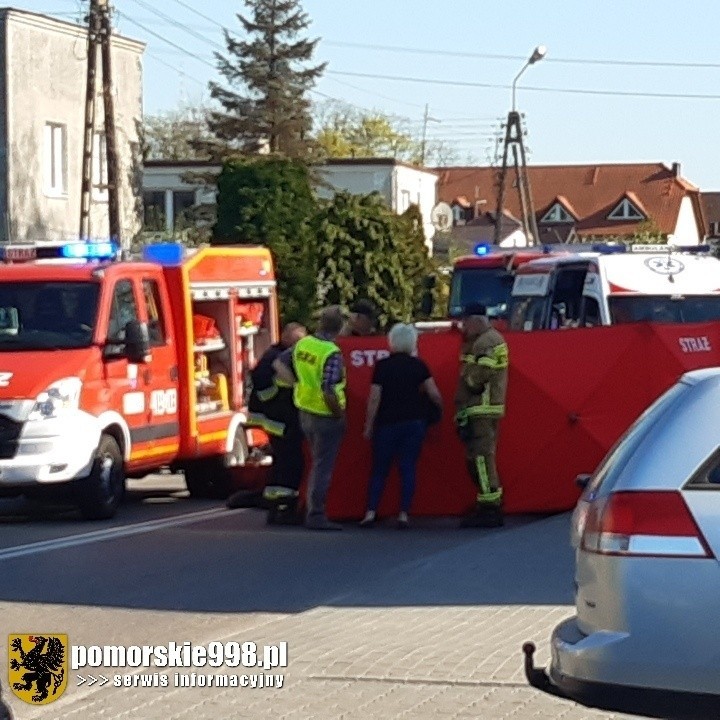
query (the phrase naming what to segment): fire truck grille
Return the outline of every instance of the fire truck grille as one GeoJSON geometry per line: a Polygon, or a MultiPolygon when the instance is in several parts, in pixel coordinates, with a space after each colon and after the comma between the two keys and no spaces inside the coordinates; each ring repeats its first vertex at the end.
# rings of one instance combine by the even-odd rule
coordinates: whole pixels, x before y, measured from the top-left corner
{"type": "Polygon", "coordinates": [[[22,424],[16,422],[5,416],[0,415],[0,459],[11,459],[15,457],[18,449],[18,441],[22,428],[22,424]]]}

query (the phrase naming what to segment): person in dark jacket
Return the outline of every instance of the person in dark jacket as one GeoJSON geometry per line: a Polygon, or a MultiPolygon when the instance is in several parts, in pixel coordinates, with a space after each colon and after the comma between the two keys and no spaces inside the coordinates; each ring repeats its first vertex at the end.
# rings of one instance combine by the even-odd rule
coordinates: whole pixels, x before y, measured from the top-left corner
{"type": "Polygon", "coordinates": [[[251,373],[252,388],[248,405],[250,425],[263,428],[269,435],[273,458],[270,483],[263,490],[263,504],[268,507],[268,522],[285,524],[297,522],[296,508],[299,488],[304,474],[303,435],[300,426],[298,412],[294,404],[292,387],[278,378],[273,367],[275,360],[285,351],[293,347],[297,341],[306,335],[306,328],[298,323],[290,323],[282,330],[280,342],[273,345],[264,353],[251,373]]]}
{"type": "Polygon", "coordinates": [[[361,523],[362,528],[374,525],[378,505],[393,461],[397,458],[402,482],[402,498],[397,528],[404,529],[408,527],[408,516],[415,488],[416,467],[427,428],[428,418],[427,399],[442,413],[442,399],[428,366],[417,357],[417,331],[413,326],[400,323],[393,326],[388,336],[391,355],[379,361],[375,367],[368,403],[364,437],[373,441],[373,465],[369,484],[367,512],[361,523]]]}
{"type": "Polygon", "coordinates": [[[341,332],[341,336],[361,337],[368,336],[372,336],[377,334],[377,310],[375,306],[371,301],[364,299],[359,299],[350,308],[350,318],[341,332]]]}

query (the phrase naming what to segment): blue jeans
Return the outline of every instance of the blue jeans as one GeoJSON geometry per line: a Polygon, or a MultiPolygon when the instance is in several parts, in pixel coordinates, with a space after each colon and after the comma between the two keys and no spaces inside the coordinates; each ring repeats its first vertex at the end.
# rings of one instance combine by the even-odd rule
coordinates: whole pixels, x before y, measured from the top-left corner
{"type": "Polygon", "coordinates": [[[426,423],[421,420],[403,422],[376,426],[373,436],[373,464],[369,486],[368,503],[368,510],[376,511],[391,467],[397,456],[402,483],[401,504],[401,511],[408,512],[412,502],[416,479],[416,468],[426,431],[426,423]]]}

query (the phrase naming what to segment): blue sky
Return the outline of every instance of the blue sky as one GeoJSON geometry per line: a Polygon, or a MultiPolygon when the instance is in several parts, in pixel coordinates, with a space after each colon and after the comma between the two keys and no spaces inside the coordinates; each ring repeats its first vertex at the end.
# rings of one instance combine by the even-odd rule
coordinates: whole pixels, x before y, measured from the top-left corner
{"type": "MultiPolygon", "coordinates": [[[[511,105],[510,84],[526,58],[538,43],[548,46],[547,59],[529,68],[518,85],[518,107],[526,116],[531,163],[630,162],[646,161],[681,162],[683,175],[705,190],[720,190],[720,55],[717,39],[720,22],[720,2],[713,0],[581,0],[304,0],[303,7],[312,19],[311,36],[322,38],[316,58],[329,63],[327,75],[318,83],[316,99],[328,96],[406,118],[409,127],[420,128],[426,102],[432,116],[443,122],[428,124],[428,135],[455,144],[461,158],[484,162],[493,148],[492,136],[511,105]],[[403,81],[361,77],[335,73],[355,73],[401,77],[403,81]],[[567,62],[580,60],[627,61],[626,65],[567,62]],[[382,50],[379,45],[426,51],[422,53],[382,50]],[[614,95],[556,92],[561,90],[626,93],[614,95]],[[643,97],[639,93],[710,97],[643,97]],[[512,56],[508,58],[466,57],[457,54],[512,56]],[[451,83],[496,85],[500,88],[476,87],[451,83]],[[676,65],[640,65],[636,63],[668,63],[676,65]]],[[[206,82],[216,76],[212,53],[222,41],[220,25],[240,29],[234,14],[245,7],[241,0],[115,0],[120,31],[148,43],[145,65],[145,111],[151,113],[207,99],[206,82]],[[186,4],[207,16],[205,20],[182,5],[186,4]],[[158,16],[158,11],[180,25],[158,16]]],[[[83,0],[15,0],[15,7],[77,17],[83,0]]]]}

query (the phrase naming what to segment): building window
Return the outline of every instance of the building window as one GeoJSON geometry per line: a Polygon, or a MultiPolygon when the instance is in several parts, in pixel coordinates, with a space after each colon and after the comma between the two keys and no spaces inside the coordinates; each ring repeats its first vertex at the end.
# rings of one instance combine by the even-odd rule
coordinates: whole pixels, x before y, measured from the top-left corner
{"type": "Polygon", "coordinates": [[[45,194],[52,196],[67,196],[67,133],[65,125],[53,123],[46,123],[44,130],[44,174],[45,194]]]}
{"type": "Polygon", "coordinates": [[[196,205],[195,196],[195,190],[190,191],[173,191],[173,230],[178,231],[193,226],[193,221],[190,211],[196,205]]]}
{"type": "Polygon", "coordinates": [[[552,223],[570,223],[574,222],[574,219],[560,203],[555,203],[542,218],[540,222],[549,224],[552,223]]]}
{"type": "Polygon", "coordinates": [[[144,230],[152,232],[163,232],[166,228],[165,191],[147,191],[143,193],[144,213],[144,230]]]}
{"type": "Polygon", "coordinates": [[[644,220],[645,216],[631,203],[629,199],[624,198],[608,216],[608,220],[618,220],[623,221],[634,220],[644,220]]]}
{"type": "Polygon", "coordinates": [[[94,134],[93,146],[92,167],[93,178],[92,182],[93,186],[93,196],[96,201],[108,201],[107,148],[105,133],[98,132],[94,134]]]}

